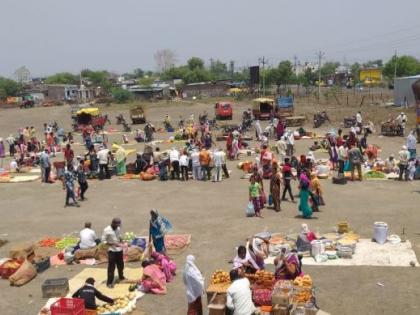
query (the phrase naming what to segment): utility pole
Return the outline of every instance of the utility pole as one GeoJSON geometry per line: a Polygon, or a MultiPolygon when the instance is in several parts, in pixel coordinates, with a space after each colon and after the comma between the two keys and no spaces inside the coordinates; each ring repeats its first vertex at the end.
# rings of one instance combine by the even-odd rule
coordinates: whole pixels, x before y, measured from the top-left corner
{"type": "Polygon", "coordinates": [[[264,56],[261,58],[259,58],[259,63],[262,64],[262,72],[263,88],[263,94],[265,97],[265,70],[264,72],[265,68],[265,63],[266,65],[267,61],[264,56]]]}
{"type": "Polygon", "coordinates": [[[325,55],[324,52],[320,51],[315,55],[318,57],[318,75],[319,73],[318,80],[318,99],[320,99],[321,91],[321,69],[322,59],[324,56],[325,55]]]}
{"type": "Polygon", "coordinates": [[[298,75],[297,70],[298,59],[297,55],[294,55],[294,68],[296,77],[298,75]]]}
{"type": "Polygon", "coordinates": [[[394,83],[395,85],[395,81],[397,74],[397,50],[395,50],[394,59],[394,83]]]}

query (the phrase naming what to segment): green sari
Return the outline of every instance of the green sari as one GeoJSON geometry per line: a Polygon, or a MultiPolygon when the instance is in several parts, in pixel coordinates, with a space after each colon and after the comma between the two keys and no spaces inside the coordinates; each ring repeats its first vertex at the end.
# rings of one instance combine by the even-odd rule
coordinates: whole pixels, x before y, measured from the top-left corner
{"type": "Polygon", "coordinates": [[[309,196],[309,192],[308,188],[301,188],[300,193],[299,211],[301,211],[303,216],[303,218],[311,218],[312,214],[312,210],[308,202],[309,196]]]}

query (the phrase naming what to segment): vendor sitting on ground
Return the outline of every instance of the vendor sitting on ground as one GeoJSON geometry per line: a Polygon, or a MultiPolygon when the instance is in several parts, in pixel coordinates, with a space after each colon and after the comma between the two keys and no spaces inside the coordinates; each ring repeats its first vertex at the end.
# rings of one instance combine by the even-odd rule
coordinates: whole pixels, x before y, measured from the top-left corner
{"type": "Polygon", "coordinates": [[[265,268],[264,259],[268,258],[269,250],[269,237],[261,233],[253,236],[251,240],[248,244],[248,248],[247,252],[252,260],[254,261],[259,268],[257,269],[263,269],[265,268]]]}
{"type": "Polygon", "coordinates": [[[296,244],[298,252],[302,252],[309,251],[311,250],[311,243],[312,241],[317,239],[317,238],[314,232],[310,231],[308,225],[304,222],[301,226],[301,231],[298,236],[296,244]]]}
{"type": "Polygon", "coordinates": [[[97,308],[95,297],[102,301],[113,304],[114,300],[104,295],[94,287],[95,280],[91,277],[90,277],[85,280],[85,285],[75,292],[72,297],[75,298],[79,298],[84,300],[85,305],[85,309],[90,310],[96,310],[97,308]]]}
{"type": "Polygon", "coordinates": [[[294,280],[297,276],[301,275],[301,262],[297,253],[294,249],[288,253],[286,252],[286,248],[283,248],[281,254],[275,258],[274,263],[276,268],[275,272],[275,276],[276,280],[294,280]]]}
{"type": "Polygon", "coordinates": [[[96,235],[95,231],[91,228],[92,226],[91,222],[86,222],[84,226],[85,227],[84,229],[80,231],[80,237],[79,248],[82,249],[91,249],[96,247],[100,242],[100,240],[96,235]]]}
{"type": "Polygon", "coordinates": [[[151,293],[156,294],[163,295],[167,293],[166,282],[166,277],[164,273],[160,267],[156,264],[151,261],[142,261],[143,272],[143,276],[140,283],[141,285],[141,290],[145,293],[151,293]]]}
{"type": "Polygon", "coordinates": [[[233,261],[233,269],[237,269],[239,268],[243,269],[246,273],[251,274],[255,273],[256,271],[260,269],[260,266],[255,262],[247,251],[245,246],[242,245],[238,247],[237,254],[233,261]]]}
{"type": "Polygon", "coordinates": [[[385,159],[385,163],[383,171],[388,174],[391,173],[396,173],[400,170],[399,169],[396,162],[393,154],[392,153],[386,161],[385,159]]]}

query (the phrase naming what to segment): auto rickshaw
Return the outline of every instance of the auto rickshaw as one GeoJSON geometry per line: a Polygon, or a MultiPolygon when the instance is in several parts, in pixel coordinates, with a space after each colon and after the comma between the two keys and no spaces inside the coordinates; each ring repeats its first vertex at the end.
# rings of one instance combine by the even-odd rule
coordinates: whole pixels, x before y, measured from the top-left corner
{"type": "Polygon", "coordinates": [[[269,120],[273,111],[274,107],[274,100],[269,98],[257,98],[252,101],[252,111],[255,118],[255,119],[264,120],[269,120]]]}
{"type": "Polygon", "coordinates": [[[78,131],[90,125],[91,126],[96,130],[102,130],[108,119],[107,115],[101,115],[99,109],[100,108],[96,108],[90,107],[92,108],[83,108],[76,112],[76,117],[74,118],[75,120],[73,125],[75,131],[78,131]]]}

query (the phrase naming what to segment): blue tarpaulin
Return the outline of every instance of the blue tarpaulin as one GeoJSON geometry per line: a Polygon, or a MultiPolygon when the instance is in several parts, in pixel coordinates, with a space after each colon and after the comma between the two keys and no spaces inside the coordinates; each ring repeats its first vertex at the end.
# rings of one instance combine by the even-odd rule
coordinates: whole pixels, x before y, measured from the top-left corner
{"type": "Polygon", "coordinates": [[[293,107],[294,101],[293,96],[281,96],[277,97],[277,106],[281,108],[286,108],[293,107]]]}

